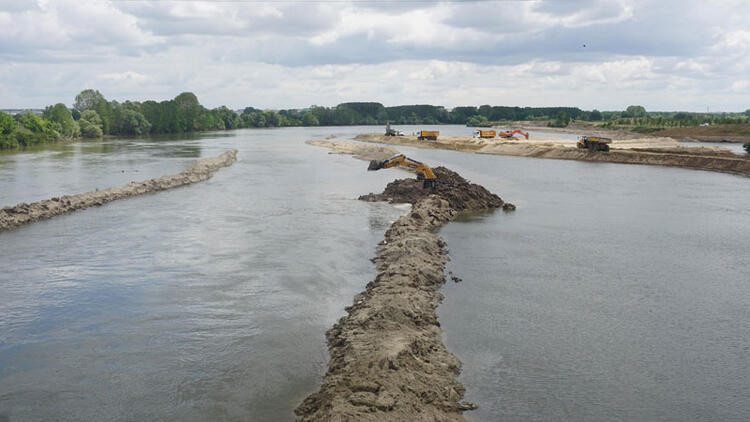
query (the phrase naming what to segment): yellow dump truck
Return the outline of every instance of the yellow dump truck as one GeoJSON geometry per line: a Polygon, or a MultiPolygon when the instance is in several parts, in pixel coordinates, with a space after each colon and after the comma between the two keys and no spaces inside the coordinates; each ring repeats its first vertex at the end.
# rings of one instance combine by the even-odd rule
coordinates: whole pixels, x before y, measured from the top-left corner
{"type": "Polygon", "coordinates": [[[610,138],[587,136],[581,136],[577,142],[577,147],[580,149],[587,149],[592,152],[601,151],[607,152],[611,149],[608,144],[612,142],[610,138]]]}
{"type": "Polygon", "coordinates": [[[428,131],[422,130],[417,133],[418,136],[418,140],[437,140],[437,139],[439,135],[439,131],[428,131]]]}
{"type": "Polygon", "coordinates": [[[497,134],[495,130],[483,130],[479,129],[474,131],[474,137],[479,138],[495,138],[497,134]]]}

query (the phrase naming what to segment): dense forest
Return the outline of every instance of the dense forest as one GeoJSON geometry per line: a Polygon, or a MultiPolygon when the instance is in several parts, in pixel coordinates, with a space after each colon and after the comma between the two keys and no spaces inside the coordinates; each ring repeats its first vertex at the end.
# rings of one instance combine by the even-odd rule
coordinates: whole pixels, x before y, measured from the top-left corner
{"type": "Polygon", "coordinates": [[[575,107],[553,107],[463,106],[450,109],[432,105],[407,105],[387,107],[378,102],[348,102],[332,107],[312,106],[306,109],[270,111],[247,107],[239,113],[224,106],[211,109],[204,108],[193,93],[185,92],[168,101],[121,102],[109,101],[98,90],[86,89],[76,96],[72,109],[61,103],[46,107],[41,116],[29,112],[12,115],[0,112],[0,149],[39,144],[61,139],[88,138],[99,138],[106,135],[131,136],[245,128],[301,126],[327,126],[401,124],[465,124],[469,126],[487,126],[522,120],[546,121],[548,125],[564,127],[574,120],[598,122],[605,127],[632,127],[646,131],[661,127],[680,126],[692,126],[708,123],[712,124],[746,123],[750,115],[750,109],[744,113],[722,113],[648,112],[641,106],[629,106],[625,111],[585,111],[575,107]]]}

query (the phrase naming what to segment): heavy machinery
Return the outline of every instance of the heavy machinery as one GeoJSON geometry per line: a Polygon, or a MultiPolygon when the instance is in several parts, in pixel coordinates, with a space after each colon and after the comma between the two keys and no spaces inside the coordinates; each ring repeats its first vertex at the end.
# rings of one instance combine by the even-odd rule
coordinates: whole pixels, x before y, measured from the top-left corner
{"type": "Polygon", "coordinates": [[[474,131],[474,137],[477,138],[495,138],[496,136],[496,131],[494,130],[486,130],[478,129],[474,131]]]}
{"type": "Polygon", "coordinates": [[[391,128],[389,123],[387,123],[386,127],[385,136],[401,136],[404,134],[403,133],[397,130],[391,128]]]}
{"type": "Polygon", "coordinates": [[[580,149],[587,149],[592,152],[601,151],[607,152],[611,149],[608,144],[613,141],[609,138],[599,137],[585,136],[581,136],[577,142],[577,147],[580,149]]]}
{"type": "Polygon", "coordinates": [[[423,187],[434,189],[437,183],[437,179],[436,176],[430,167],[418,161],[410,159],[403,154],[400,154],[383,161],[379,161],[375,160],[371,161],[368,167],[368,171],[371,171],[398,166],[406,168],[415,171],[417,174],[417,180],[424,180],[423,187]]]}
{"type": "Polygon", "coordinates": [[[437,139],[439,135],[439,131],[428,131],[422,130],[418,132],[417,131],[418,139],[419,140],[437,140],[437,139]]]}
{"type": "Polygon", "coordinates": [[[524,132],[520,130],[513,130],[511,131],[502,131],[498,133],[499,136],[505,138],[510,138],[514,136],[515,134],[519,134],[522,135],[528,140],[529,136],[529,132],[524,132]]]}

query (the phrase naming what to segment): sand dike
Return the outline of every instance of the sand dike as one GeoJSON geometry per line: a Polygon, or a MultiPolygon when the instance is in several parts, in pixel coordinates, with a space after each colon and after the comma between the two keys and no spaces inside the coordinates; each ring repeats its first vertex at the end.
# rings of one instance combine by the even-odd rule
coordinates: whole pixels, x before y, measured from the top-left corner
{"type": "Polygon", "coordinates": [[[197,160],[187,169],[180,173],[140,182],[133,182],[118,188],[92,191],[80,194],[63,196],[28,204],[22,203],[12,207],[6,207],[0,210],[0,232],[18,227],[23,225],[94,206],[99,206],[116,200],[173,188],[206,180],[221,168],[230,166],[237,160],[237,150],[230,150],[217,157],[208,158],[197,160]]]}
{"type": "Polygon", "coordinates": [[[445,265],[448,260],[445,242],[435,232],[455,217],[459,211],[476,211],[501,208],[515,209],[481,186],[470,183],[448,168],[434,168],[439,183],[435,190],[422,189],[422,182],[412,178],[397,180],[388,184],[383,193],[361,196],[361,200],[413,203],[412,211],[393,223],[378,246],[373,261],[376,265],[377,277],[367,285],[365,291],[355,296],[353,305],[346,308],[347,314],[326,333],[331,358],[320,390],[306,398],[295,411],[300,421],[463,421],[462,412],[476,408],[475,404],[463,402],[464,388],[456,379],[460,371],[460,361],[443,346],[436,310],[443,297],[439,290],[445,282],[445,265]]]}
{"type": "Polygon", "coordinates": [[[414,136],[384,136],[380,134],[362,134],[354,138],[359,141],[383,144],[416,146],[420,148],[441,149],[495,155],[519,156],[523,157],[631,164],[669,166],[742,175],[750,177],[750,154],[736,154],[724,149],[713,147],[683,147],[676,140],[669,138],[645,138],[614,140],[609,152],[593,152],[576,148],[574,140],[534,140],[530,141],[518,140],[512,141],[496,139],[482,139],[465,136],[442,136],[436,141],[420,141],[414,136]]]}

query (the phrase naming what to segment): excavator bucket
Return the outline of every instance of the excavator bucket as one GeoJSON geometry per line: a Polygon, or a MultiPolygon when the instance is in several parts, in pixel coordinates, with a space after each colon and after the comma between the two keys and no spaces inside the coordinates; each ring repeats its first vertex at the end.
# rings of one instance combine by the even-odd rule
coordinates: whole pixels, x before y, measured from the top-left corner
{"type": "Polygon", "coordinates": [[[383,168],[383,161],[371,160],[368,167],[368,171],[378,170],[383,168]]]}

